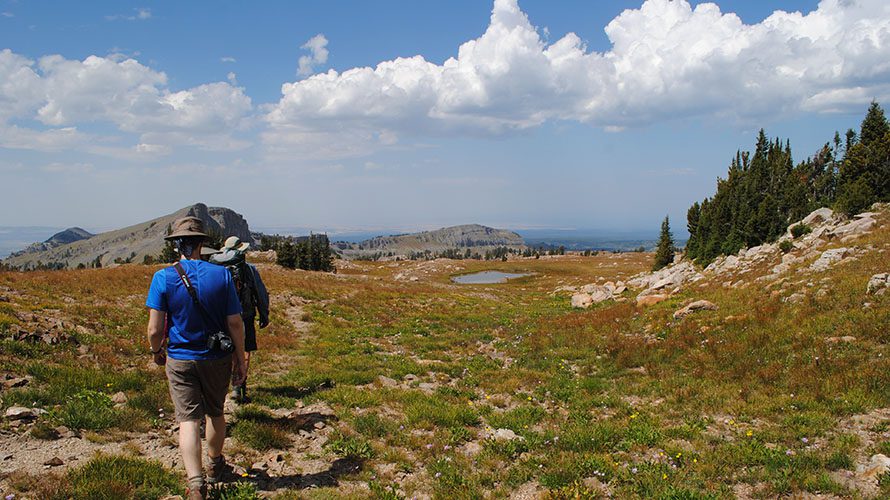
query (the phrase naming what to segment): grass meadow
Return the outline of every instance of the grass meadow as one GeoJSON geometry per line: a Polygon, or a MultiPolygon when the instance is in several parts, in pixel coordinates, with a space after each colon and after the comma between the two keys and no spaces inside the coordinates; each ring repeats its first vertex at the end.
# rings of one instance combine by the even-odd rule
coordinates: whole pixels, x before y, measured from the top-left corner
{"type": "MultiPolygon", "coordinates": [[[[809,493],[844,498],[863,496],[840,478],[874,453],[890,453],[889,421],[856,428],[851,417],[890,407],[890,295],[866,296],[868,276],[889,270],[890,228],[886,225],[855,244],[872,251],[821,274],[793,273],[782,283],[754,282],[755,271],[737,287],[724,287],[722,278],[691,285],[666,301],[647,308],[637,308],[630,291],[623,301],[598,304],[586,310],[571,309],[569,295],[556,288],[625,279],[650,267],[652,254],[634,253],[513,260],[506,262],[459,261],[350,263],[335,274],[290,271],[262,262],[259,268],[273,297],[272,324],[261,332],[251,369],[252,403],[235,410],[230,431],[234,459],[247,469],[271,453],[281,453],[299,477],[301,460],[356,464],[330,484],[312,488],[266,488],[252,478],[215,492],[216,498],[416,498],[504,498],[523,490],[545,498],[768,498],[809,493]],[[318,403],[334,411],[322,448],[309,450],[300,444],[311,435],[278,414],[318,403]],[[499,285],[454,285],[452,275],[490,269],[533,274],[499,285]],[[672,313],[691,300],[708,299],[720,307],[674,321],[672,313]],[[801,290],[807,298],[796,305],[782,299],[801,290]],[[503,428],[513,432],[515,439],[498,439],[503,428]],[[851,343],[826,340],[845,336],[856,337],[851,343]]],[[[45,442],[59,424],[100,440],[125,442],[143,433],[171,428],[172,412],[162,371],[150,368],[144,336],[147,314],[143,304],[154,266],[127,265],[111,269],[0,274],[0,333],[25,323],[19,317],[23,311],[65,320],[77,342],[52,345],[14,341],[1,334],[0,370],[9,376],[30,377],[28,385],[2,391],[2,408],[18,405],[47,410],[28,431],[2,424],[1,431],[45,442]],[[113,404],[110,397],[119,391],[128,395],[125,405],[113,404]]],[[[181,492],[182,472],[137,453],[99,456],[61,472],[10,472],[0,482],[2,490],[36,498],[153,498],[181,492]]],[[[890,477],[880,477],[878,495],[890,495],[890,477]]]]}

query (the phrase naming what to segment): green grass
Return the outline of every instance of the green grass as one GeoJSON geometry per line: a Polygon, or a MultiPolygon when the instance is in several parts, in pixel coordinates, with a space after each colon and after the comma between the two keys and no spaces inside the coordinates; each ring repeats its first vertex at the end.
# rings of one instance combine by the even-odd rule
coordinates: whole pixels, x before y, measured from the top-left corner
{"type": "Polygon", "coordinates": [[[124,456],[104,455],[99,454],[79,467],[71,469],[64,475],[58,475],[48,479],[27,474],[13,477],[10,482],[16,489],[36,498],[51,500],[84,499],[107,500],[152,500],[175,493],[181,493],[184,488],[179,476],[156,461],[124,456]]]}
{"type": "Polygon", "coordinates": [[[276,419],[266,410],[254,405],[248,405],[238,409],[235,414],[236,420],[231,429],[231,436],[244,445],[259,451],[266,451],[272,449],[286,449],[292,442],[289,424],[286,420],[276,419]]]}
{"type": "Polygon", "coordinates": [[[258,500],[261,498],[256,488],[252,483],[242,482],[237,482],[233,483],[223,484],[209,488],[208,493],[208,500],[258,500]]]}
{"type": "Polygon", "coordinates": [[[335,433],[325,445],[333,453],[343,458],[356,459],[369,459],[373,457],[375,453],[369,442],[359,437],[339,433],[335,433]]]}
{"type": "Polygon", "coordinates": [[[71,395],[61,406],[50,413],[52,419],[63,425],[73,429],[100,431],[113,426],[118,422],[119,412],[114,408],[114,404],[109,396],[102,392],[86,389],[71,395]]]}

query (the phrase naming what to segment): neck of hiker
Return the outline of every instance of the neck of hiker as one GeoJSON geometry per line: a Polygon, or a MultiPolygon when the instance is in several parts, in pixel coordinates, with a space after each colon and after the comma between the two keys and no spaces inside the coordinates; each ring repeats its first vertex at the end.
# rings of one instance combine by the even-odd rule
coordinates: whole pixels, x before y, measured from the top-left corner
{"type": "Polygon", "coordinates": [[[193,250],[193,252],[189,255],[181,254],[181,260],[202,260],[201,257],[202,244],[198,244],[193,250]]]}

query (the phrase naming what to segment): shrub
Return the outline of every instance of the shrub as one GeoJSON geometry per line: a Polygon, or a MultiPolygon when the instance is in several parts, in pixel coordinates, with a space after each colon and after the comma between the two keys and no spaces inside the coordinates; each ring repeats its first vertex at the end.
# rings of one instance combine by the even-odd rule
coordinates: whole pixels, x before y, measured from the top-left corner
{"type": "Polygon", "coordinates": [[[116,423],[118,414],[111,399],[107,394],[95,390],[84,389],[69,397],[63,405],[52,412],[52,417],[60,423],[70,428],[98,431],[111,427],[116,423]]]}
{"type": "Polygon", "coordinates": [[[795,239],[812,232],[812,228],[809,225],[802,223],[794,225],[790,229],[791,235],[795,239]]]}
{"type": "Polygon", "coordinates": [[[785,239],[787,240],[782,240],[779,244],[779,248],[783,253],[787,253],[791,251],[794,247],[793,243],[789,240],[785,239]]]}
{"type": "Polygon", "coordinates": [[[373,457],[374,452],[369,442],[357,437],[336,433],[326,445],[330,451],[344,458],[357,459],[369,459],[373,457]]]}
{"type": "Polygon", "coordinates": [[[215,486],[208,490],[207,500],[258,500],[261,498],[258,493],[255,486],[251,483],[245,482],[234,482],[236,483],[223,484],[215,486]]]}

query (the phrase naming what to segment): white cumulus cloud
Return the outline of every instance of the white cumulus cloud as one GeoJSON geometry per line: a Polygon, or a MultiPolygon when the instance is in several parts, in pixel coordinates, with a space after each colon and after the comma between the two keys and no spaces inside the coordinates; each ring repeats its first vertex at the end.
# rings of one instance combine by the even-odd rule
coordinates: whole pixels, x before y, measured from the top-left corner
{"type": "Polygon", "coordinates": [[[777,11],[758,24],[746,25],[733,13],[723,13],[715,3],[702,3],[694,8],[685,0],[646,0],[639,9],[626,10],[605,27],[612,48],[604,52],[590,51],[579,37],[572,32],[550,43],[548,33],[539,33],[515,0],[495,0],[489,27],[483,35],[460,45],[457,56],[438,65],[418,56],[381,62],[375,66],[323,73],[282,85],[282,97],[265,116],[269,127],[263,139],[273,147],[296,146],[305,139],[314,144],[320,135],[363,137],[372,144],[383,134],[391,138],[407,134],[500,134],[536,126],[548,121],[568,120],[591,124],[611,131],[679,117],[714,116],[738,120],[755,120],[784,113],[837,111],[861,106],[873,98],[890,99],[890,4],[884,0],[823,0],[815,11],[806,14],[777,11]]]}
{"type": "Polygon", "coordinates": [[[36,63],[7,49],[0,52],[0,125],[15,139],[4,142],[26,148],[30,141],[35,148],[47,149],[47,142],[54,138],[67,145],[77,134],[76,125],[87,123],[109,124],[121,131],[139,134],[143,143],[153,144],[162,139],[167,145],[186,144],[215,149],[229,149],[239,142],[228,140],[230,134],[240,127],[253,108],[251,101],[241,88],[230,82],[210,83],[179,91],[173,91],[168,87],[166,75],[129,58],[89,56],[84,61],[67,59],[57,55],[41,57],[36,63]],[[50,130],[14,128],[7,124],[14,118],[32,119],[41,123],[50,130]]]}
{"type": "Polygon", "coordinates": [[[300,76],[307,76],[314,73],[314,66],[326,63],[328,58],[329,52],[327,48],[328,41],[323,34],[318,34],[307,41],[300,49],[309,50],[309,55],[304,55],[299,58],[298,63],[298,69],[297,74],[300,76]]]}

